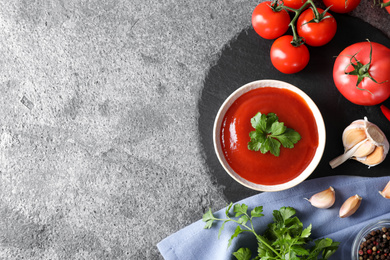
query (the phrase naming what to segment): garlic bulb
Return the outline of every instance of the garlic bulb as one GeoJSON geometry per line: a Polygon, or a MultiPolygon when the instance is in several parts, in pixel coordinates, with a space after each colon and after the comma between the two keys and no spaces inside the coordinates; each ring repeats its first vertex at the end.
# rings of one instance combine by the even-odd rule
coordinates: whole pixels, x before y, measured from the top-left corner
{"type": "Polygon", "coordinates": [[[335,192],[334,188],[330,186],[329,188],[325,190],[312,195],[310,199],[305,199],[308,200],[312,205],[313,206],[319,208],[329,208],[334,204],[335,200],[335,192]]]}
{"type": "Polygon", "coordinates": [[[349,197],[343,204],[340,208],[339,213],[339,217],[341,218],[345,218],[350,216],[355,213],[360,206],[362,199],[363,198],[358,195],[356,193],[356,195],[349,197]]]}
{"type": "Polygon", "coordinates": [[[342,155],[330,161],[330,166],[334,168],[351,158],[371,167],[379,164],[385,159],[389,149],[389,143],[385,135],[378,126],[368,121],[366,116],[363,120],[357,120],[351,123],[343,132],[342,139],[345,151],[342,155]]]}

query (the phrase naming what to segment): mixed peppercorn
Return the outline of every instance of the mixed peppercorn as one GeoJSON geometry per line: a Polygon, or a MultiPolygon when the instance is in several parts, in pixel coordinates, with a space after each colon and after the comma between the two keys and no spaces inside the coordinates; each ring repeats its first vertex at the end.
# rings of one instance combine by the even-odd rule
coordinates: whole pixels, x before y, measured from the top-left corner
{"type": "Polygon", "coordinates": [[[381,229],[374,230],[365,236],[365,237],[359,248],[359,260],[370,259],[390,259],[390,229],[384,227],[381,229]]]}

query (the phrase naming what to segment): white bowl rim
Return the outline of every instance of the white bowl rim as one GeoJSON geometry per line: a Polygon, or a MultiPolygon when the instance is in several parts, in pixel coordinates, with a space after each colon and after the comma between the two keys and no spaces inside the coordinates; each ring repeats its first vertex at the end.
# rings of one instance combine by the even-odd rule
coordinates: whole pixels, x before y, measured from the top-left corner
{"type": "Polygon", "coordinates": [[[224,102],[221,106],[215,118],[213,129],[213,138],[214,148],[219,161],[227,173],[235,180],[241,184],[251,189],[259,191],[279,191],[291,188],[302,182],[309,177],[318,165],[322,157],[325,148],[326,138],[325,124],[321,113],[317,106],[314,102],[307,94],[297,87],[289,83],[283,81],[268,79],[264,79],[262,80],[252,81],[242,86],[233,92],[224,102]],[[232,169],[226,160],[220,144],[220,130],[224,116],[234,101],[243,94],[257,88],[262,88],[265,87],[270,87],[288,89],[300,95],[306,102],[313,114],[317,125],[319,142],[314,156],[311,162],[299,176],[285,183],[274,185],[264,185],[251,182],[243,178],[232,169]]]}

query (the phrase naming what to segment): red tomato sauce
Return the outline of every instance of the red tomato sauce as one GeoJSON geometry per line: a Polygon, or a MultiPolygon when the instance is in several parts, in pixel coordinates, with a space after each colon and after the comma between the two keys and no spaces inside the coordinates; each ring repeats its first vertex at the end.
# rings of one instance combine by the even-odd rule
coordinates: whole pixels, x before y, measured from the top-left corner
{"type": "Polygon", "coordinates": [[[244,94],[236,100],[228,110],[222,123],[221,134],[221,142],[224,155],[228,163],[235,172],[245,179],[257,184],[268,185],[273,185],[285,183],[295,178],[308,166],[314,155],[318,146],[318,133],[315,119],[305,100],[291,90],[269,87],[265,87],[252,90],[244,94]],[[296,143],[292,149],[280,147],[280,154],[278,158],[269,152],[263,154],[259,151],[250,151],[247,146],[250,140],[249,133],[255,130],[252,126],[250,121],[259,111],[263,114],[274,113],[279,117],[279,122],[283,122],[286,127],[291,128],[298,132],[301,136],[301,140],[296,143]]]}

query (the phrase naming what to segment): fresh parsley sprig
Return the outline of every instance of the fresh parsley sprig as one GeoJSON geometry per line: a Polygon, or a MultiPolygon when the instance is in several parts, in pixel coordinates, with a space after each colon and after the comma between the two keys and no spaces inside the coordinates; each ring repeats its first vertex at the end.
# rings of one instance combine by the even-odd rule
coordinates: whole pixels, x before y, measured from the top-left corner
{"type": "Polygon", "coordinates": [[[256,130],[249,133],[251,139],[248,143],[248,150],[259,151],[264,154],[270,151],[270,153],[276,156],[280,156],[280,147],[281,145],[286,148],[293,148],[294,146],[301,138],[300,134],[293,129],[286,127],[283,122],[279,122],[276,113],[269,113],[268,115],[262,114],[259,111],[251,120],[252,127],[256,130]]]}
{"type": "MultiPolygon", "coordinates": [[[[291,207],[283,207],[278,210],[273,210],[273,223],[269,224],[267,229],[263,235],[256,234],[253,224],[253,219],[263,216],[263,206],[255,207],[248,215],[248,206],[244,204],[236,204],[230,203],[226,208],[225,214],[227,218],[223,219],[216,218],[210,208],[203,216],[203,221],[206,222],[205,228],[210,229],[214,222],[221,221],[223,222],[219,230],[218,237],[219,238],[227,222],[233,222],[238,224],[233,234],[228,242],[228,248],[231,244],[233,239],[243,232],[252,232],[256,237],[258,244],[258,249],[257,256],[253,259],[272,260],[297,260],[301,259],[306,260],[316,260],[320,256],[324,259],[328,259],[338,248],[340,242],[335,242],[328,238],[321,239],[317,240],[312,243],[310,238],[312,226],[304,228],[302,222],[295,216],[296,210],[291,207]],[[230,216],[230,211],[233,206],[234,217],[230,216]]],[[[239,260],[248,260],[252,259],[252,253],[250,249],[246,248],[241,248],[232,254],[239,260]]]]}

